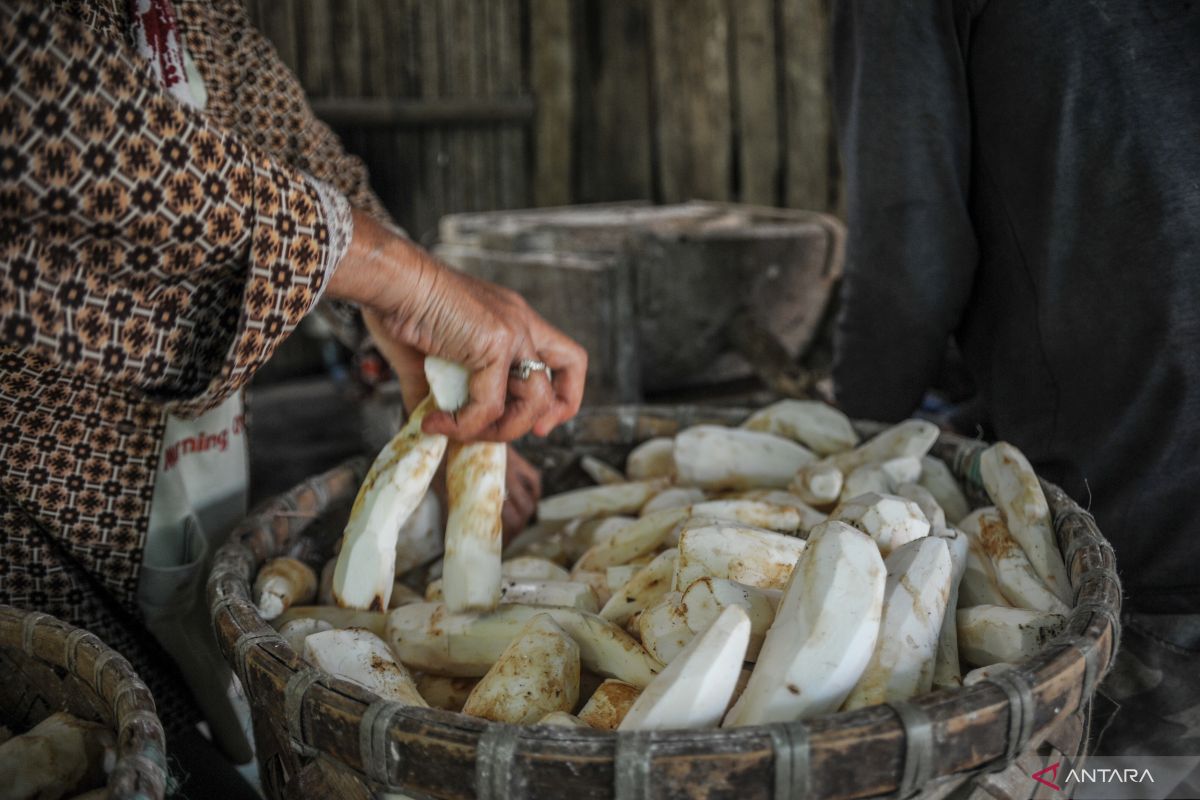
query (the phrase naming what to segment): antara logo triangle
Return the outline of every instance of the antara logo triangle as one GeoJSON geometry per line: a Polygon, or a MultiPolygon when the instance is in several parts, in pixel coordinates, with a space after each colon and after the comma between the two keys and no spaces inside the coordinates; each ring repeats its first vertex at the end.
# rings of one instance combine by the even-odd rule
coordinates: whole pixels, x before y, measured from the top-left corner
{"type": "Polygon", "coordinates": [[[1057,762],[1049,766],[1032,774],[1033,780],[1057,791],[1061,791],[1061,787],[1054,783],[1057,779],[1057,775],[1061,762],[1057,762]],[[1050,772],[1050,780],[1043,777],[1050,772]]]}

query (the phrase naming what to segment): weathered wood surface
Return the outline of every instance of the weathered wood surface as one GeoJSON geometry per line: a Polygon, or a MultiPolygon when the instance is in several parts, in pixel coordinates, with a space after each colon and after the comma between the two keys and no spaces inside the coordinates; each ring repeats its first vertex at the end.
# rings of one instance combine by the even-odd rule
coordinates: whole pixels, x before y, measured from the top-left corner
{"type": "MultiPolygon", "coordinates": [[[[755,2],[735,2],[730,4],[733,51],[735,126],[738,176],[736,196],[743,202],[774,206],[780,202],[781,158],[780,123],[777,66],[778,62],[775,8],[773,3],[755,2]]],[[[817,210],[823,206],[808,206],[817,210]]]]}
{"type": "Polygon", "coordinates": [[[783,42],[782,77],[784,92],[786,167],[783,205],[830,210],[837,208],[838,197],[834,183],[833,133],[828,44],[830,37],[828,0],[779,0],[780,34],[783,42]]]}
{"type": "MultiPolygon", "coordinates": [[[[553,323],[586,330],[601,329],[616,320],[623,326],[604,335],[591,334],[585,343],[629,340],[630,346],[621,352],[590,350],[596,378],[610,380],[624,369],[608,362],[617,357],[637,375],[621,382],[623,388],[639,387],[644,393],[658,393],[760,375],[770,387],[800,397],[811,387],[794,366],[814,336],[841,270],[843,229],[828,215],[743,205],[695,202],[668,206],[610,205],[447,216],[441,224],[442,254],[468,247],[477,253],[467,270],[522,292],[532,291],[531,304],[553,323]],[[619,296],[581,304],[564,293],[540,291],[523,266],[510,275],[505,263],[520,263],[504,253],[606,253],[628,264],[631,287],[620,281],[608,284],[619,296]],[[608,312],[615,305],[630,313],[614,316],[608,312]]],[[[631,401],[629,392],[597,387],[601,394],[631,401]]],[[[549,282],[558,285],[552,262],[541,258],[549,282]]]]}
{"type": "Polygon", "coordinates": [[[167,780],[165,735],[150,692],[127,661],[96,637],[49,615],[0,604],[0,722],[20,732],[61,709],[81,718],[106,724],[117,738],[117,759],[106,784],[111,800],[160,800],[165,796],[167,780]]]}
{"type": "MultiPolygon", "coordinates": [[[[375,776],[386,789],[442,798],[610,798],[616,796],[614,761],[618,753],[649,756],[646,778],[637,797],[769,800],[781,796],[771,726],[726,730],[655,732],[639,737],[588,730],[496,726],[459,714],[426,709],[394,708],[387,726],[364,730],[364,717],[376,698],[361,688],[326,675],[303,694],[292,729],[288,727],[287,685],[304,663],[258,615],[248,597],[253,573],[268,558],[293,550],[311,522],[355,492],[365,464],[361,461],[320,476],[266,506],[237,530],[218,556],[208,586],[218,641],[245,684],[259,726],[269,730],[258,738],[274,786],[331,786],[330,775],[313,776],[312,757],[318,752],[325,767],[343,766],[346,780],[375,776]],[[498,735],[513,746],[511,758],[488,759],[494,751],[480,745],[498,735]]],[[[1032,735],[1009,772],[1014,775],[1054,752],[1076,754],[1082,734],[1080,713],[1109,664],[1116,645],[1120,593],[1110,549],[1087,514],[1051,485],[1047,493],[1078,596],[1064,633],[1016,672],[1032,686],[1032,735]]],[[[921,797],[940,798],[970,780],[972,796],[1018,796],[1004,773],[990,774],[1006,751],[1012,707],[1000,687],[984,683],[956,692],[935,692],[912,701],[933,721],[931,779],[921,797]]],[[[793,727],[792,734],[809,736],[808,796],[831,798],[868,797],[896,792],[904,768],[905,732],[891,707],[881,706],[818,718],[793,727]]],[[[525,452],[544,464],[574,460],[583,452],[606,453],[616,464],[635,442],[701,422],[737,423],[747,412],[687,407],[589,409],[543,442],[530,442],[525,452]]],[[[983,444],[944,434],[936,450],[967,481],[983,444]]],[[[297,797],[298,792],[272,792],[272,797],[297,797]]]]}
{"type": "Polygon", "coordinates": [[[541,207],[568,204],[571,199],[572,136],[563,135],[563,131],[569,129],[574,112],[574,51],[571,45],[571,5],[561,0],[530,0],[530,50],[532,90],[538,101],[532,141],[539,155],[535,160],[533,183],[533,202],[541,207]]]}
{"type": "Polygon", "coordinates": [[[839,207],[828,96],[827,0],[316,0],[248,0],[251,18],[276,45],[282,59],[297,72],[313,103],[371,169],[374,186],[397,220],[419,239],[428,241],[441,215],[469,210],[636,199],[668,202],[698,198],[831,210],[839,207]]]}
{"type": "Polygon", "coordinates": [[[652,57],[650,7],[654,0],[589,0],[574,5],[576,22],[570,46],[577,52],[575,82],[579,88],[576,99],[577,152],[572,173],[574,182],[573,202],[594,202],[659,197],[654,186],[655,157],[653,152],[654,112],[652,107],[650,62],[652,57]]]}
{"type": "Polygon", "coordinates": [[[653,106],[657,121],[655,142],[658,161],[657,179],[660,196],[667,203],[696,199],[731,200],[732,176],[730,159],[733,137],[730,90],[728,5],[724,0],[656,0],[651,3],[653,68],[653,106]]]}

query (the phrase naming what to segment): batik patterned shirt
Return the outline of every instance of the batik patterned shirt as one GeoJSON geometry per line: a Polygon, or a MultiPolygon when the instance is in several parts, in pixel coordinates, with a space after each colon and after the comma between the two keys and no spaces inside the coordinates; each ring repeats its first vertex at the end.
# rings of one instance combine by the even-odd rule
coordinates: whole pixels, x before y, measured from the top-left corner
{"type": "Polygon", "coordinates": [[[174,98],[129,38],[125,0],[34,2],[0,1],[0,603],[46,611],[95,632],[139,666],[163,706],[187,696],[136,618],[139,569],[166,415],[191,416],[214,407],[239,390],[316,303],[351,237],[351,205],[390,221],[367,184],[366,170],[311,113],[301,88],[236,0],[176,0],[179,31],[208,91],[203,112],[174,98]]]}

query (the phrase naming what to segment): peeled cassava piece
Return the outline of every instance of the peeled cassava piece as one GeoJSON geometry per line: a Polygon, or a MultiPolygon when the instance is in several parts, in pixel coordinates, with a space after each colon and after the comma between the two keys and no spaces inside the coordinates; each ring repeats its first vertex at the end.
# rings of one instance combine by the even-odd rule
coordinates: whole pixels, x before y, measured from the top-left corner
{"type": "Polygon", "coordinates": [[[386,700],[414,706],[427,707],[407,669],[395,659],[385,642],[370,631],[352,628],[345,630],[331,630],[309,634],[305,639],[303,653],[305,659],[318,668],[371,690],[386,700]]]}
{"type": "Polygon", "coordinates": [[[790,439],[821,455],[827,455],[851,449],[858,444],[859,438],[850,421],[842,412],[820,401],[780,400],[752,414],[742,425],[744,429],[763,432],[790,439]]]}
{"type": "Polygon", "coordinates": [[[605,570],[606,582],[610,592],[615,592],[631,580],[636,573],[643,569],[647,565],[637,564],[626,564],[609,567],[605,570]]]}
{"type": "Polygon", "coordinates": [[[449,509],[446,529],[443,576],[446,605],[453,612],[492,610],[499,603],[501,583],[502,517],[507,446],[502,443],[483,442],[465,444],[455,443],[449,446],[446,475],[449,509]]]}
{"type": "Polygon", "coordinates": [[[576,565],[577,569],[597,570],[628,562],[651,553],[665,543],[677,525],[691,517],[700,517],[731,521],[750,526],[795,532],[801,526],[801,514],[794,508],[751,500],[723,500],[698,503],[686,508],[668,509],[644,516],[606,540],[598,543],[582,556],[576,565]]]}
{"type": "Polygon", "coordinates": [[[580,649],[568,634],[548,614],[538,614],[529,619],[517,636],[505,649],[472,691],[463,706],[462,713],[495,721],[516,724],[533,724],[554,711],[568,712],[575,707],[578,698],[580,674],[580,649]]]}
{"type": "Polygon", "coordinates": [[[324,620],[309,618],[296,618],[281,624],[278,631],[292,649],[299,653],[303,653],[303,647],[305,639],[312,634],[333,629],[333,625],[324,620]]]}
{"type": "Polygon", "coordinates": [[[382,610],[387,608],[395,573],[396,543],[400,528],[423,498],[442,458],[447,444],[446,436],[424,434],[420,428],[426,415],[433,407],[432,398],[427,398],[413,412],[408,422],[376,458],[354,501],[334,575],[333,592],[338,605],[349,608],[382,610]]]}
{"type": "Polygon", "coordinates": [[[988,605],[1009,606],[1010,604],[1001,592],[997,582],[993,565],[977,539],[968,536],[968,550],[964,574],[960,583],[958,607],[962,608],[980,605],[988,605]]]}
{"type": "Polygon", "coordinates": [[[823,461],[802,467],[789,485],[790,490],[807,503],[815,506],[826,507],[837,502],[843,491],[845,477],[840,469],[831,463],[823,461]]]}
{"type": "MultiPolygon", "coordinates": [[[[595,614],[600,608],[596,593],[588,583],[570,580],[564,581],[529,580],[503,580],[500,589],[500,603],[513,603],[540,606],[556,606],[576,608],[595,614]]],[[[440,579],[429,584],[423,601],[445,601],[443,580],[440,579]]]]}
{"type": "Polygon", "coordinates": [[[1071,603],[1071,588],[1065,565],[1055,539],[1049,508],[1038,478],[1029,462],[1018,449],[1007,443],[1001,442],[992,446],[981,455],[979,464],[981,477],[988,494],[999,510],[1012,537],[1022,548],[1038,578],[1065,604],[1071,603]]]}
{"type": "Polygon", "coordinates": [[[806,532],[827,518],[827,515],[809,505],[804,499],[785,490],[773,489],[749,490],[738,493],[730,499],[757,501],[774,505],[787,507],[795,510],[800,517],[799,531],[806,532]]]}
{"type": "MultiPolygon", "coordinates": [[[[444,592],[447,606],[454,612],[493,610],[500,600],[502,528],[507,446],[501,442],[454,443],[448,450],[446,480],[449,508],[446,526],[443,568],[444,592]]],[[[468,385],[471,375],[463,366],[434,357],[425,360],[425,373],[439,410],[450,412],[457,411],[469,401],[468,385]]]]}
{"type": "Polygon", "coordinates": [[[610,465],[592,456],[583,456],[580,461],[580,467],[597,485],[606,485],[626,482],[625,475],[610,465]]]}
{"type": "Polygon", "coordinates": [[[882,623],[874,652],[865,670],[844,704],[845,709],[854,709],[881,703],[907,699],[931,690],[939,635],[949,598],[953,570],[947,543],[939,537],[925,537],[898,548],[886,559],[887,575],[882,623]]]}
{"type": "Polygon", "coordinates": [[[750,621],[740,607],[730,605],[705,631],[696,635],[668,666],[645,688],[621,721],[618,730],[635,730],[710,727],[717,725],[726,709],[740,677],[743,659],[749,639],[750,621]]]}
{"type": "Polygon", "coordinates": [[[830,455],[824,461],[836,467],[844,474],[848,474],[856,468],[865,464],[880,463],[901,457],[912,456],[919,458],[925,456],[938,437],[938,427],[926,421],[910,419],[885,430],[855,449],[830,455]]]}
{"type": "Polygon", "coordinates": [[[355,628],[363,628],[379,636],[384,634],[387,616],[382,612],[343,608],[335,606],[293,606],[270,623],[278,630],[291,621],[299,619],[321,620],[338,629],[355,628]]]}
{"type": "Polygon", "coordinates": [[[686,507],[690,506],[696,503],[705,501],[706,497],[704,491],[695,487],[668,487],[654,496],[640,509],[639,516],[645,516],[656,511],[686,507]]]}
{"type": "Polygon", "coordinates": [[[785,590],[745,690],[723,722],[728,727],[797,720],[835,711],[859,680],[874,651],[879,632],[886,576],[884,562],[871,538],[844,523],[829,521],[814,528],[785,590]]]}
{"type": "Polygon", "coordinates": [[[660,668],[660,664],[623,630],[596,615],[569,608],[516,605],[502,605],[489,614],[450,614],[442,603],[420,603],[402,607],[388,614],[386,637],[396,655],[407,665],[422,672],[451,676],[476,677],[484,675],[531,618],[542,613],[548,614],[578,643],[582,663],[592,672],[643,687],[660,668]]]}
{"type": "Polygon", "coordinates": [[[675,472],[674,453],[675,441],[670,437],[657,437],[646,441],[633,448],[626,460],[626,474],[630,480],[643,480],[654,478],[673,476],[675,472]]]}
{"type": "Polygon", "coordinates": [[[318,579],[313,569],[299,560],[288,557],[280,557],[268,561],[259,572],[254,583],[254,593],[257,607],[264,620],[272,620],[284,612],[288,607],[312,602],[317,597],[318,579]]]}
{"type": "Polygon", "coordinates": [[[437,559],[443,553],[443,533],[441,504],[435,492],[427,491],[411,515],[401,527],[397,538],[395,572],[401,574],[437,559]]]}
{"type": "Polygon", "coordinates": [[[745,660],[755,661],[759,653],[766,633],[774,621],[775,613],[781,597],[781,591],[745,585],[730,580],[710,577],[694,581],[683,594],[681,601],[688,627],[697,633],[705,629],[729,606],[736,605],[744,610],[751,622],[751,633],[745,660]]]}
{"type": "Polygon", "coordinates": [[[698,486],[707,489],[786,488],[801,467],[817,460],[812,452],[797,443],[767,433],[709,425],[699,425],[683,431],[676,436],[674,455],[677,477],[681,484],[698,486]]]}
{"type": "Polygon", "coordinates": [[[513,580],[536,580],[565,581],[569,579],[569,571],[550,560],[536,557],[524,556],[504,560],[501,564],[501,573],[503,577],[513,580]]]}
{"type": "Polygon", "coordinates": [[[890,480],[878,464],[867,464],[856,468],[845,476],[841,497],[843,500],[870,493],[883,494],[891,493],[890,480]]]}
{"type": "Polygon", "coordinates": [[[598,542],[580,557],[574,568],[592,571],[627,563],[641,556],[654,552],[666,539],[673,527],[690,516],[690,507],[658,511],[640,518],[603,541],[598,542]]]}
{"type": "Polygon", "coordinates": [[[31,799],[68,797],[103,785],[116,762],[115,741],[113,734],[103,725],[82,720],[62,711],[48,717],[26,733],[12,738],[0,745],[0,798],[31,799]]]}
{"type": "Polygon", "coordinates": [[[639,615],[638,628],[642,645],[650,655],[663,664],[670,664],[682,651],[695,635],[687,623],[686,612],[682,605],[682,595],[678,592],[669,592],[661,597],[655,604],[647,608],[639,615]]]}
{"type": "Polygon", "coordinates": [[[546,606],[554,606],[574,608],[593,613],[598,612],[600,607],[597,595],[589,584],[572,581],[504,581],[501,588],[501,602],[546,606]]]}
{"type": "Polygon", "coordinates": [[[944,529],[937,535],[946,542],[951,561],[952,571],[950,593],[939,636],[934,668],[933,687],[937,689],[951,689],[962,685],[962,676],[957,641],[957,625],[955,611],[958,607],[960,583],[965,572],[969,547],[968,536],[956,529],[944,529]]]}
{"type": "Polygon", "coordinates": [[[927,455],[922,457],[922,471],[918,483],[930,492],[944,511],[948,524],[955,525],[970,512],[970,505],[949,468],[941,459],[927,455]]]}
{"type": "Polygon", "coordinates": [[[888,494],[870,493],[846,500],[834,510],[830,518],[845,522],[870,535],[876,542],[882,554],[886,557],[895,549],[910,542],[929,535],[930,525],[917,504],[904,498],[888,494]]]}
{"type": "Polygon", "coordinates": [[[608,588],[606,571],[600,570],[593,571],[577,569],[572,571],[570,578],[571,582],[584,584],[590,587],[601,608],[611,599],[611,592],[608,588]]]}
{"type": "Polygon", "coordinates": [[[918,483],[906,482],[895,486],[893,493],[898,496],[916,503],[931,526],[931,535],[941,535],[947,530],[947,522],[945,512],[931,493],[918,483]]]}
{"type": "Polygon", "coordinates": [[[957,611],[959,651],[965,661],[974,666],[987,666],[1002,662],[1018,662],[1033,656],[1061,631],[1067,619],[1062,615],[1029,610],[994,606],[976,606],[957,611]]]}
{"type": "Polygon", "coordinates": [[[654,604],[670,590],[678,553],[677,549],[668,549],[658,555],[648,564],[638,569],[627,582],[613,590],[613,594],[600,612],[600,616],[618,625],[623,625],[635,614],[654,604]]]}
{"type": "Polygon", "coordinates": [[[581,517],[636,513],[642,506],[665,486],[665,479],[656,479],[582,488],[544,498],[538,503],[538,519],[542,521],[565,520],[581,517]]]}
{"type": "Polygon", "coordinates": [[[777,533],[719,521],[696,519],[686,525],[680,535],[679,552],[673,586],[676,591],[686,590],[694,581],[704,577],[725,578],[760,588],[783,589],[786,585],[793,568],[805,547],[805,540],[777,533]]]}
{"type": "Polygon", "coordinates": [[[568,520],[556,520],[551,522],[540,521],[529,526],[509,542],[503,550],[503,555],[507,558],[512,558],[529,556],[549,560],[555,563],[565,564],[569,559],[564,550],[564,533],[568,524],[568,520]]]}
{"type": "Polygon", "coordinates": [[[982,508],[973,512],[961,522],[963,531],[978,542],[980,549],[989,559],[993,568],[997,586],[1008,603],[1016,607],[1063,614],[1069,613],[1069,607],[1058,598],[1038,577],[1024,551],[1010,534],[999,512],[994,508],[982,508]]]}
{"type": "Polygon", "coordinates": [[[602,730],[616,730],[641,693],[637,687],[616,680],[608,679],[603,682],[593,693],[578,715],[578,719],[590,727],[602,730]]]}
{"type": "Polygon", "coordinates": [[[566,549],[569,558],[573,561],[577,561],[588,549],[611,538],[637,521],[637,517],[618,515],[607,517],[580,520],[570,523],[567,528],[568,538],[566,549]]]}

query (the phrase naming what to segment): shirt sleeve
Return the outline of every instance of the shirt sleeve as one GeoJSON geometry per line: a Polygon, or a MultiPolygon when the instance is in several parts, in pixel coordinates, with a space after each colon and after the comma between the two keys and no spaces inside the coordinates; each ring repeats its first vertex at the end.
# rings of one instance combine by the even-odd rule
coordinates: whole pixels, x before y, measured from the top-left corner
{"type": "Polygon", "coordinates": [[[215,406],[242,386],[313,306],[353,235],[349,203],[337,189],[270,157],[163,92],[123,42],[106,39],[41,3],[0,0],[0,267],[0,322],[3,346],[25,350],[166,404],[177,414],[193,415],[215,406]]]}
{"type": "Polygon", "coordinates": [[[835,336],[834,384],[837,403],[853,416],[893,422],[911,414],[936,376],[950,336],[957,327],[971,290],[978,251],[968,209],[970,166],[970,115],[961,14],[952,0],[877,3],[866,0],[842,0],[834,4],[834,59],[835,105],[848,194],[849,236],[841,305],[835,336]]]}
{"type": "Polygon", "coordinates": [[[223,123],[249,143],[334,187],[347,197],[353,207],[371,214],[378,221],[400,231],[369,184],[369,172],[361,159],[347,152],[338,136],[314,115],[302,86],[293,72],[284,64],[271,42],[252,25],[243,0],[213,0],[208,23],[219,28],[216,35],[188,35],[188,26],[196,23],[195,17],[180,17],[187,44],[212,50],[196,52],[195,62],[207,84],[223,96],[214,111],[223,123]]]}

